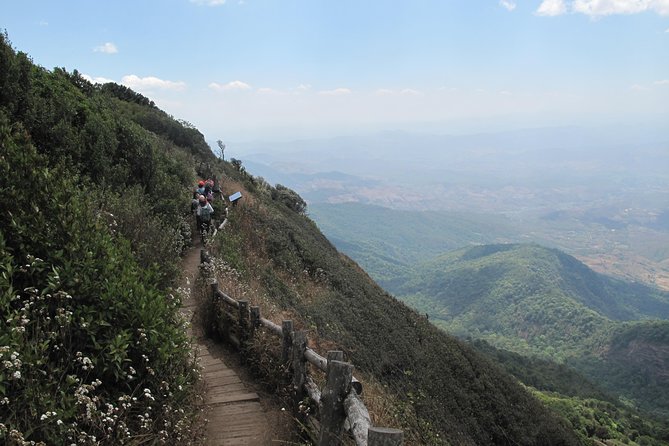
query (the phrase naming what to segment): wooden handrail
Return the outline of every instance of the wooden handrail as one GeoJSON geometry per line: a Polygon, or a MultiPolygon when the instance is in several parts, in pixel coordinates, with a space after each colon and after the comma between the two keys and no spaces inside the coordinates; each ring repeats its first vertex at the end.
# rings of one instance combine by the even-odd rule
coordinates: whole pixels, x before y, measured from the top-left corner
{"type": "Polygon", "coordinates": [[[277,336],[281,338],[283,334],[282,327],[267,319],[261,317],[260,320],[259,318],[261,324],[271,332],[277,336]]]}
{"type": "MultiPolygon", "coordinates": [[[[341,440],[340,432],[343,427],[350,432],[357,446],[401,446],[403,441],[402,430],[372,427],[368,411],[360,398],[363,388],[362,383],[352,375],[353,366],[343,362],[343,351],[331,351],[326,358],[307,346],[306,333],[293,331],[292,321],[284,320],[281,326],[260,316],[260,307],[249,307],[248,301],[237,301],[218,289],[218,283],[214,281],[211,285],[213,300],[239,311],[231,313],[224,311],[231,320],[238,319],[238,335],[229,332],[228,328],[224,329],[230,342],[244,355],[248,350],[248,342],[258,328],[264,327],[272,334],[283,339],[282,363],[292,363],[293,375],[293,388],[296,408],[302,405],[303,396],[308,396],[316,405],[321,418],[321,428],[318,442],[319,446],[339,445],[341,440]],[[321,391],[311,378],[307,375],[307,362],[326,374],[326,387],[321,391]],[[339,418],[341,413],[345,414],[344,418],[339,418]]],[[[202,263],[210,263],[210,256],[202,249],[200,258],[202,263]]]]}

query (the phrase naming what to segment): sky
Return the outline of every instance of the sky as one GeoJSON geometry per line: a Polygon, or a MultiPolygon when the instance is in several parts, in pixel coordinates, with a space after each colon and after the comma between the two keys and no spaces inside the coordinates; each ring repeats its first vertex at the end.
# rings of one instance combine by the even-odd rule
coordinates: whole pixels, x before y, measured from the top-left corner
{"type": "Polygon", "coordinates": [[[4,0],[0,12],[0,29],[5,29],[15,49],[26,53],[44,68],[64,67],[70,71],[75,69],[94,82],[114,81],[125,85],[155,101],[165,111],[198,127],[209,141],[285,140],[384,130],[402,130],[441,133],[462,133],[561,125],[610,126],[645,124],[659,126],[669,124],[669,0],[158,0],[108,1],[86,0],[4,0]]]}

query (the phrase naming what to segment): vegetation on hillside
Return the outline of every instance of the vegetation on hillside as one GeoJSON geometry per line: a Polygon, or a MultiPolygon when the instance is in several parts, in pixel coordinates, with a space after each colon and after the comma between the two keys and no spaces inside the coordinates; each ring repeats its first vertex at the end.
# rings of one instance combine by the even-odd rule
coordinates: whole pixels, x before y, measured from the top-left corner
{"type": "Polygon", "coordinates": [[[669,409],[668,377],[665,372],[669,359],[667,355],[667,322],[651,322],[651,318],[666,319],[669,311],[669,293],[637,284],[624,282],[595,273],[572,257],[558,251],[534,245],[484,245],[451,252],[417,269],[416,273],[403,277],[405,283],[395,291],[407,302],[430,315],[431,320],[440,327],[463,336],[486,340],[494,346],[515,352],[547,358],[572,365],[613,395],[622,396],[642,408],[663,412],[669,409]]]}
{"type": "Polygon", "coordinates": [[[586,443],[596,438],[597,444],[618,445],[665,446],[669,443],[669,428],[665,420],[660,421],[641,416],[636,410],[612,402],[586,398],[574,397],[567,397],[556,393],[546,392],[534,392],[542,402],[569,421],[581,440],[586,443]]]}
{"type": "Polygon", "coordinates": [[[594,440],[607,440],[616,444],[639,444],[660,446],[669,444],[669,424],[664,420],[644,413],[608,394],[595,384],[573,369],[563,364],[536,357],[529,357],[505,350],[498,349],[483,340],[469,340],[474,347],[501,365],[521,382],[530,388],[537,397],[555,412],[567,419],[583,443],[588,444],[594,440]]]}
{"type": "MultiPolygon", "coordinates": [[[[520,249],[520,245],[489,245],[473,247],[431,262],[427,261],[455,247],[515,238],[531,230],[522,226],[510,228],[504,221],[487,221],[480,216],[455,213],[405,212],[354,203],[333,205],[318,204],[310,206],[310,213],[337,247],[361,263],[379,283],[422,312],[428,313],[432,322],[451,332],[474,338],[475,347],[499,363],[526,385],[557,395],[615,403],[622,408],[616,397],[621,395],[627,405],[633,404],[660,414],[665,411],[667,381],[664,372],[669,362],[660,332],[662,323],[649,322],[631,323],[638,318],[666,317],[666,294],[637,283],[627,283],[595,273],[573,258],[555,250],[548,251],[538,247],[520,249]],[[506,350],[494,348],[482,338],[506,350]],[[615,320],[630,320],[623,325],[615,320]]],[[[638,436],[655,437],[658,429],[625,430],[619,437],[631,441],[638,436]]],[[[547,236],[546,228],[532,228],[531,237],[547,236]]],[[[653,425],[652,416],[640,414],[625,405],[626,409],[653,425]]],[[[550,230],[555,234],[564,229],[555,227],[550,230]]],[[[595,435],[590,428],[587,435],[595,435]]]]}
{"type": "Polygon", "coordinates": [[[76,72],[58,68],[50,71],[33,64],[27,55],[13,51],[6,34],[0,34],[0,209],[0,385],[0,441],[4,444],[134,444],[170,441],[191,442],[198,374],[178,309],[180,300],[170,289],[177,277],[179,255],[190,238],[187,216],[187,192],[195,174],[193,153],[206,160],[204,140],[193,129],[182,126],[136,94],[90,84],[76,72]],[[144,126],[152,118],[162,123],[147,130],[144,126]]]}
{"type": "Polygon", "coordinates": [[[315,343],[341,348],[360,374],[378,382],[393,401],[388,411],[391,419],[390,425],[404,428],[410,444],[525,444],[578,444],[578,440],[560,419],[550,413],[509,375],[465,344],[435,328],[429,321],[383,291],[354,262],[338,253],[309,218],[304,215],[302,206],[296,206],[292,191],[272,187],[249,174],[238,164],[236,170],[226,166],[229,179],[225,186],[228,194],[242,189],[243,200],[233,211],[225,232],[212,246],[244,288],[244,297],[283,317],[290,314],[300,328],[307,329],[315,343]]]}

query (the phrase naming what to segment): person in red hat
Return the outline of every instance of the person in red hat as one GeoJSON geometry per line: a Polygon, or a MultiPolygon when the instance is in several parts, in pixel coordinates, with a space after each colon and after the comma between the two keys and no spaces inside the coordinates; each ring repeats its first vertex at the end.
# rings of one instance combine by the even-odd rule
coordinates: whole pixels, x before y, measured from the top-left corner
{"type": "Polygon", "coordinates": [[[196,192],[200,195],[205,195],[205,183],[202,179],[198,182],[198,186],[196,190],[194,191],[196,192]]]}

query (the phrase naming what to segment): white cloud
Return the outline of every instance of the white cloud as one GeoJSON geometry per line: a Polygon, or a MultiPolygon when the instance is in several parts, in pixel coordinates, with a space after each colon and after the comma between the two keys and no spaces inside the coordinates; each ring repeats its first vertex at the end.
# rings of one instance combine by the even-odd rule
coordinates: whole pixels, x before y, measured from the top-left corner
{"type": "Polygon", "coordinates": [[[669,85],[669,79],[662,79],[664,80],[659,80],[654,82],[655,85],[669,85]]]}
{"type": "Polygon", "coordinates": [[[668,27],[665,31],[665,33],[669,33],[669,29],[668,27]]]}
{"type": "Polygon", "coordinates": [[[309,84],[301,84],[295,88],[294,91],[299,92],[305,92],[311,90],[312,86],[309,84]]]}
{"type": "Polygon", "coordinates": [[[121,81],[122,84],[136,90],[152,90],[156,89],[180,91],[186,88],[186,84],[180,81],[176,82],[167,80],[163,80],[156,77],[150,76],[141,78],[133,74],[124,76],[121,81]]]}
{"type": "Polygon", "coordinates": [[[208,85],[210,89],[218,91],[246,90],[252,89],[251,85],[241,81],[236,80],[230,82],[226,84],[221,84],[213,82],[208,85]]]}
{"type": "Polygon", "coordinates": [[[647,87],[639,84],[635,84],[631,86],[630,89],[637,92],[646,92],[650,90],[651,89],[647,87]]]}
{"type": "Polygon", "coordinates": [[[506,96],[510,96],[513,94],[509,91],[507,90],[503,90],[498,93],[501,95],[506,96]]]}
{"type": "Polygon", "coordinates": [[[514,1],[508,0],[500,0],[499,3],[500,5],[509,11],[513,11],[516,7],[516,3],[514,1]]]}
{"type": "Polygon", "coordinates": [[[423,92],[413,89],[407,88],[400,90],[394,90],[382,88],[378,89],[374,92],[374,95],[379,96],[392,96],[396,95],[413,96],[423,96],[423,92]]]}
{"type": "Polygon", "coordinates": [[[387,96],[395,94],[396,93],[392,90],[388,89],[382,89],[384,88],[376,90],[374,94],[378,96],[387,96]]]}
{"type": "Polygon", "coordinates": [[[289,94],[287,91],[283,90],[279,90],[271,88],[264,87],[262,88],[258,88],[255,92],[259,95],[264,95],[283,96],[289,94]]]}
{"type": "Polygon", "coordinates": [[[318,93],[319,95],[330,96],[340,96],[349,95],[353,92],[350,89],[346,88],[337,88],[333,90],[329,90],[319,91],[318,93]]]}
{"type": "Polygon", "coordinates": [[[567,7],[565,0],[543,0],[535,14],[542,16],[556,16],[569,12],[579,13],[594,17],[618,14],[633,14],[645,12],[654,12],[661,15],[669,15],[669,0],[572,0],[567,7]]]}
{"type": "Polygon", "coordinates": [[[50,24],[46,21],[44,20],[40,20],[42,21],[39,21],[38,25],[41,26],[47,26],[50,24]]]}
{"type": "Polygon", "coordinates": [[[191,2],[199,5],[212,6],[218,6],[222,5],[226,3],[226,0],[190,0],[191,2]]]}
{"type": "Polygon", "coordinates": [[[82,74],[82,77],[88,81],[92,83],[103,84],[111,82],[115,82],[114,80],[102,77],[93,77],[89,75],[85,74],[82,74]]]}
{"type": "Polygon", "coordinates": [[[92,50],[95,52],[100,52],[108,54],[113,54],[118,53],[118,49],[117,49],[116,45],[110,42],[107,42],[102,45],[97,46],[92,50]]]}
{"type": "Polygon", "coordinates": [[[543,0],[535,14],[541,16],[555,16],[563,14],[566,12],[566,6],[563,0],[543,0]]]}
{"type": "Polygon", "coordinates": [[[662,15],[669,15],[669,0],[574,0],[572,8],[574,12],[582,13],[591,16],[596,16],[618,14],[633,14],[648,11],[653,11],[662,15]]]}

